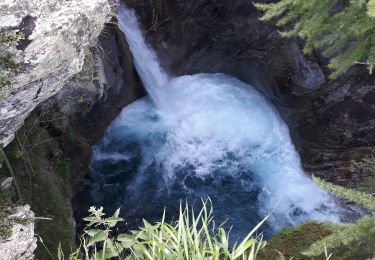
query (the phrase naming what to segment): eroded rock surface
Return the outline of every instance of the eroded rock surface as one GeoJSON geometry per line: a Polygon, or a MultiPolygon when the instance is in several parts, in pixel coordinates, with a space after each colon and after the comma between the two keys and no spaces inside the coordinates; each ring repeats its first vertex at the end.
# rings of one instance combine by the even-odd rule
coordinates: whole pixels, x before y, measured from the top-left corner
{"type": "Polygon", "coordinates": [[[15,131],[22,125],[25,119],[38,104],[57,93],[63,86],[67,80],[81,70],[87,47],[94,42],[99,35],[105,23],[110,19],[115,1],[106,0],[74,1],[54,0],[6,0],[0,2],[0,31],[18,29],[28,37],[17,46],[17,59],[24,70],[12,79],[12,87],[5,97],[0,100],[0,143],[6,145],[13,139],[15,131]]]}
{"type": "Polygon", "coordinates": [[[14,213],[7,217],[9,221],[13,223],[12,228],[12,235],[5,239],[0,239],[0,260],[13,260],[26,259],[24,260],[34,259],[34,251],[37,246],[37,240],[34,233],[34,213],[30,209],[29,204],[24,206],[20,206],[13,209],[12,210],[14,213]]]}

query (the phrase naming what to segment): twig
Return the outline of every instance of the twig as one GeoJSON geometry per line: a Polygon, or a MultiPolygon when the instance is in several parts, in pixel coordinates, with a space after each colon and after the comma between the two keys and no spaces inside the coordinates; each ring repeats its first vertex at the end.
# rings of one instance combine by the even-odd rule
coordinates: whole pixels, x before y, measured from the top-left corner
{"type": "Polygon", "coordinates": [[[45,143],[51,142],[58,139],[59,138],[48,138],[50,139],[45,139],[45,140],[38,142],[40,143],[35,143],[32,145],[27,145],[27,149],[28,147],[31,151],[32,150],[37,146],[41,145],[45,143]]]}
{"type": "Polygon", "coordinates": [[[52,218],[44,217],[34,217],[31,219],[38,220],[48,220],[52,221],[53,219],[52,218]]]}
{"type": "MultiPolygon", "coordinates": [[[[40,141],[39,140],[44,131],[45,130],[47,129],[48,125],[47,123],[39,132],[36,138],[35,137],[35,141],[34,144],[38,142],[36,141],[40,141]]],[[[24,146],[27,146],[25,142],[24,146]]]]}
{"type": "Polygon", "coordinates": [[[32,125],[30,130],[26,133],[26,135],[24,134],[23,146],[27,145],[26,144],[26,142],[29,136],[33,130],[34,128],[38,123],[41,117],[41,116],[40,114],[36,120],[35,119],[32,125]]]}
{"type": "Polygon", "coordinates": [[[55,258],[47,247],[44,243],[43,239],[37,234],[34,235],[38,237],[40,242],[43,246],[49,255],[50,255],[51,259],[52,259],[54,260],[55,258]]]}
{"type": "Polygon", "coordinates": [[[152,30],[157,31],[158,28],[164,23],[169,21],[170,20],[172,19],[168,18],[166,19],[165,20],[161,22],[157,22],[153,24],[152,25],[146,32],[148,32],[152,30]]]}

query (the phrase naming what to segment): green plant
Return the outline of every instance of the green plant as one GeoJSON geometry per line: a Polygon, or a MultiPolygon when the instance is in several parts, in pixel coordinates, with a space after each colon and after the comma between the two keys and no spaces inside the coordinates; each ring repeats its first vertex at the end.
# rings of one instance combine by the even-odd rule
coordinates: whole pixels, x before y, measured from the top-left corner
{"type": "MultiPolygon", "coordinates": [[[[258,224],[241,242],[237,243],[231,248],[229,244],[229,234],[220,226],[216,228],[213,218],[212,211],[212,207],[208,207],[206,200],[197,215],[187,205],[184,209],[180,205],[180,211],[178,220],[169,224],[165,222],[164,215],[160,223],[151,224],[144,219],[144,226],[138,230],[131,231],[131,233],[112,236],[112,230],[119,221],[124,221],[119,216],[119,210],[117,210],[113,216],[106,218],[102,208],[97,209],[93,207],[89,210],[90,216],[84,219],[89,222],[81,238],[81,250],[78,250],[69,256],[69,259],[76,259],[83,256],[87,259],[109,259],[113,257],[120,259],[214,259],[255,259],[258,253],[265,245],[261,235],[253,237],[255,233],[264,222],[265,219],[258,224]]],[[[60,251],[58,255],[60,260],[64,258],[64,254],[60,251]]]]}
{"type": "Polygon", "coordinates": [[[360,161],[352,161],[351,170],[353,172],[375,172],[375,158],[373,157],[367,157],[369,158],[364,158],[360,161]]]}
{"type": "Polygon", "coordinates": [[[0,239],[5,239],[12,235],[12,224],[9,220],[8,218],[9,214],[7,211],[12,205],[13,192],[11,187],[6,188],[2,187],[0,187],[0,239]]]}
{"type": "MultiPolygon", "coordinates": [[[[358,246],[367,242],[369,246],[366,247],[373,251],[375,248],[370,248],[374,245],[375,239],[375,197],[362,192],[346,188],[332,184],[313,176],[314,181],[320,185],[321,187],[343,199],[354,202],[368,209],[371,213],[371,214],[362,218],[355,223],[343,225],[327,225],[327,228],[333,233],[312,244],[308,249],[303,252],[304,255],[311,257],[320,255],[324,253],[326,249],[330,250],[344,246],[351,248],[358,247],[358,246]]],[[[369,253],[374,257],[375,251],[369,253]]]]}
{"type": "Polygon", "coordinates": [[[21,33],[17,31],[8,31],[4,32],[1,32],[0,35],[0,44],[1,44],[8,47],[12,46],[16,46],[21,39],[22,41],[25,37],[24,34],[21,33]]]}
{"type": "MultiPolygon", "coordinates": [[[[74,224],[68,209],[71,196],[71,190],[70,175],[65,179],[62,169],[65,169],[62,162],[67,159],[60,152],[61,144],[59,139],[52,137],[46,128],[50,118],[41,118],[41,115],[35,110],[25,122],[24,126],[18,131],[13,142],[8,145],[6,149],[6,155],[7,155],[22,194],[22,204],[28,204],[36,216],[54,219],[51,221],[35,221],[35,233],[42,237],[46,246],[55,254],[60,241],[64,252],[70,252],[74,234],[74,224]]],[[[36,259],[51,259],[51,257],[39,241],[35,254],[36,259]]],[[[11,176],[11,172],[4,161],[3,167],[0,171],[0,176],[3,177],[11,176]]],[[[14,196],[14,204],[18,200],[16,194],[14,196]]],[[[15,193],[15,188],[13,187],[13,193],[15,193]]]]}
{"type": "Polygon", "coordinates": [[[58,164],[58,169],[63,178],[68,179],[70,174],[70,160],[66,159],[61,160],[58,164]]]}
{"type": "Polygon", "coordinates": [[[15,60],[14,55],[12,48],[16,46],[20,40],[25,38],[24,34],[17,31],[6,31],[4,32],[0,32],[0,97],[4,95],[6,91],[10,88],[11,84],[10,77],[20,71],[20,67],[15,60]]]}
{"type": "Polygon", "coordinates": [[[99,77],[94,75],[82,75],[82,73],[78,73],[80,74],[76,74],[73,78],[74,81],[89,82],[95,81],[99,80],[99,77]]]}
{"type": "Polygon", "coordinates": [[[4,210],[0,208],[0,239],[5,239],[11,236],[12,234],[12,227],[11,222],[10,224],[7,218],[7,215],[2,211],[4,210]]]}
{"type": "Polygon", "coordinates": [[[11,216],[14,211],[14,209],[16,205],[14,201],[15,197],[15,194],[13,189],[10,185],[9,187],[0,187],[0,240],[2,239],[6,239],[12,235],[12,229],[15,223],[16,224],[28,225],[32,219],[13,216],[11,216]]]}
{"type": "Polygon", "coordinates": [[[267,245],[260,253],[260,259],[279,259],[283,257],[285,259],[289,259],[298,260],[305,259],[308,258],[301,253],[306,250],[315,242],[331,234],[331,233],[326,227],[326,223],[320,223],[313,221],[311,221],[299,226],[292,228],[287,228],[283,230],[278,234],[274,236],[271,240],[267,241],[267,245]]]}
{"type": "Polygon", "coordinates": [[[330,59],[329,67],[335,71],[329,76],[333,79],[344,73],[354,64],[363,64],[367,65],[371,75],[375,65],[375,0],[353,0],[349,1],[331,0],[280,0],[275,3],[258,3],[254,5],[259,9],[265,12],[261,20],[268,20],[276,18],[278,27],[293,24],[293,28],[287,32],[283,32],[282,35],[287,37],[294,36],[298,36],[305,40],[305,46],[304,51],[306,54],[311,53],[313,49],[323,49],[323,54],[330,59]]]}
{"type": "Polygon", "coordinates": [[[99,76],[96,70],[96,54],[95,49],[93,49],[87,48],[89,49],[85,49],[85,57],[83,69],[80,72],[73,76],[72,80],[79,82],[92,82],[97,81],[99,80],[99,76]]]}

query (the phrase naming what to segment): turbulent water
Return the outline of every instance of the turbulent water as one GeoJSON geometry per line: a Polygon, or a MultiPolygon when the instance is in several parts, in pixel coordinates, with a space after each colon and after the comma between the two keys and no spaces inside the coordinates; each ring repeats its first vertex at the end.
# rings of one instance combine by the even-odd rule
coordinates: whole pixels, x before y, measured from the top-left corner
{"type": "Polygon", "coordinates": [[[121,207],[129,227],[133,228],[140,224],[142,217],[152,221],[159,220],[165,207],[170,219],[177,215],[179,202],[187,200],[190,204],[199,207],[201,198],[211,197],[213,204],[216,220],[220,222],[226,220],[228,225],[233,227],[232,234],[236,237],[241,237],[267,214],[273,212],[272,216],[263,229],[269,235],[281,228],[305,222],[310,219],[340,221],[340,209],[329,195],[313,183],[303,172],[298,155],[290,139],[288,128],[272,105],[259,93],[250,86],[223,74],[201,74],[172,78],[168,77],[160,66],[152,49],[146,44],[134,12],[122,7],[119,14],[119,24],[127,39],[135,60],[137,70],[150,96],[128,105],[108,129],[104,138],[94,147],[91,168],[88,204],[102,205],[109,211],[121,207]]]}

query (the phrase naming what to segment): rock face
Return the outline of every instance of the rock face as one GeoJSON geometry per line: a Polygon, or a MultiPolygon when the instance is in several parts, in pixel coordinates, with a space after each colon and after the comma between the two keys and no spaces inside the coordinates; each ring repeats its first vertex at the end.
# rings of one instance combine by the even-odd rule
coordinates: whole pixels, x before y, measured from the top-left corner
{"type": "Polygon", "coordinates": [[[249,0],[187,0],[183,1],[167,0],[142,1],[136,0],[123,0],[129,6],[136,9],[144,24],[148,39],[159,54],[163,64],[173,75],[205,72],[222,72],[236,77],[256,87],[273,102],[289,125],[294,142],[301,156],[306,171],[336,182],[342,184],[355,186],[359,182],[363,181],[360,176],[350,173],[349,168],[352,161],[375,153],[375,77],[368,75],[366,68],[359,65],[354,67],[345,75],[334,81],[328,79],[327,61],[317,52],[307,57],[302,54],[302,45],[298,39],[289,39],[281,38],[277,27],[272,23],[266,23],[259,21],[260,14],[249,0]]]}
{"type": "Polygon", "coordinates": [[[91,146],[103,136],[107,127],[115,117],[119,114],[123,107],[143,96],[145,93],[133,66],[133,58],[123,34],[120,30],[109,24],[104,29],[102,33],[98,38],[98,44],[101,48],[93,48],[84,63],[83,70],[72,79],[68,81],[59,93],[50,99],[42,103],[37,109],[45,122],[48,130],[55,137],[60,139],[62,144],[61,148],[66,156],[70,158],[71,164],[71,174],[74,186],[86,175],[91,154],[91,146]]]}
{"type": "Polygon", "coordinates": [[[6,145],[13,139],[15,131],[23,124],[24,120],[37,105],[58,92],[69,78],[80,71],[82,67],[87,47],[98,37],[105,23],[110,17],[113,4],[106,0],[74,1],[28,0],[6,0],[0,2],[0,31],[17,29],[24,33],[27,38],[18,44],[17,60],[22,64],[23,71],[12,79],[12,88],[0,102],[0,143],[6,145]]]}
{"type": "MultiPolygon", "coordinates": [[[[17,138],[5,149],[10,158],[15,173],[24,194],[32,194],[24,198],[38,216],[50,217],[54,221],[37,221],[36,232],[42,239],[51,252],[56,252],[60,241],[66,255],[70,254],[70,246],[75,236],[75,222],[73,218],[73,211],[75,206],[80,206],[73,197],[75,192],[81,187],[82,179],[88,171],[92,145],[102,137],[108,125],[119,113],[124,106],[142,96],[144,92],[135,72],[132,62],[132,56],[123,35],[111,23],[106,25],[97,40],[98,47],[87,48],[83,65],[81,71],[66,82],[62,88],[57,94],[38,105],[26,120],[24,125],[17,132],[17,138]],[[31,166],[13,156],[20,147],[19,143],[23,144],[24,150],[24,157],[32,156],[31,166]],[[31,176],[27,174],[37,169],[31,176]],[[29,180],[34,186],[28,186],[29,180]]],[[[36,259],[48,259],[49,257],[41,245],[36,251],[36,259]]],[[[4,169],[0,169],[0,176],[8,176],[4,169]]]]}
{"type": "Polygon", "coordinates": [[[7,218],[13,223],[12,230],[12,234],[9,238],[2,240],[0,238],[0,260],[13,260],[26,259],[24,260],[34,259],[34,251],[37,246],[37,240],[34,234],[34,213],[30,210],[30,206],[26,205],[24,206],[20,206],[12,210],[15,212],[7,218]]]}

